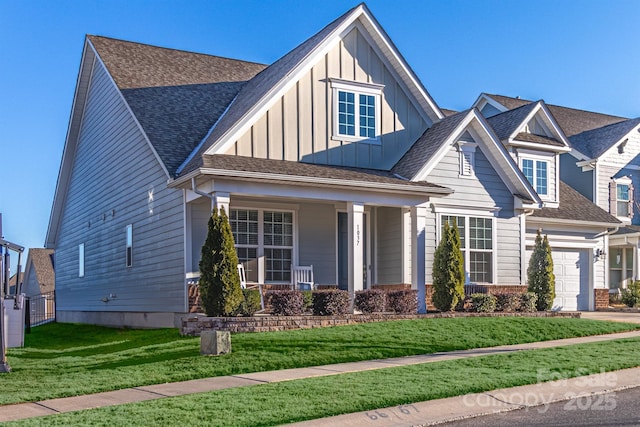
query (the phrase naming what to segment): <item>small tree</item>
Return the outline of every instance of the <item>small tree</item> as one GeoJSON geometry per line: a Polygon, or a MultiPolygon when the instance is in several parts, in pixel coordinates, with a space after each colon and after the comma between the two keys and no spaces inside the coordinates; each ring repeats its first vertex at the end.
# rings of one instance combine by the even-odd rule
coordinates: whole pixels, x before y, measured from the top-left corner
{"type": "Polygon", "coordinates": [[[244,299],[237,270],[238,259],[228,218],[224,210],[215,208],[208,223],[208,234],[201,252],[201,260],[199,264],[200,276],[199,285],[201,304],[207,316],[225,316],[234,315],[237,311],[244,299]]]}
{"type": "Polygon", "coordinates": [[[458,302],[464,300],[464,288],[465,278],[464,265],[458,228],[456,224],[451,228],[447,222],[445,222],[444,230],[442,238],[434,254],[433,273],[433,285],[434,291],[432,299],[433,303],[438,310],[443,311],[451,311],[457,306],[458,302]]]}
{"type": "Polygon", "coordinates": [[[547,236],[541,237],[541,230],[538,230],[532,255],[531,256],[527,272],[528,280],[528,290],[536,294],[537,296],[536,306],[539,312],[551,309],[555,295],[555,276],[553,270],[553,262],[551,254],[551,248],[549,244],[547,236]]]}

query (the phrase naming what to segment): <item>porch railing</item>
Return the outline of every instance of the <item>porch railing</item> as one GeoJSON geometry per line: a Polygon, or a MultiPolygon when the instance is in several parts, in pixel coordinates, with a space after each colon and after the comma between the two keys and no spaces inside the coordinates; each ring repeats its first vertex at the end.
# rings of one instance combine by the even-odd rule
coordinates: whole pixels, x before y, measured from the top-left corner
{"type": "Polygon", "coordinates": [[[54,322],[56,319],[56,310],[55,291],[48,292],[32,296],[26,298],[25,305],[25,326],[27,331],[32,327],[39,326],[48,323],[54,322]]]}

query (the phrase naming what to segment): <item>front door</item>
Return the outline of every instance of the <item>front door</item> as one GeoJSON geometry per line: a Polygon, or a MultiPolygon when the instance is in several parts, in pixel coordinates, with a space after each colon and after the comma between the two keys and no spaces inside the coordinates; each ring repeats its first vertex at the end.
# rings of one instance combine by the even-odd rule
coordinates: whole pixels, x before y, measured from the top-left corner
{"type": "MultiPolygon", "coordinates": [[[[348,251],[348,214],[345,212],[338,212],[337,236],[338,248],[338,288],[344,290],[348,290],[348,268],[349,264],[348,251]]],[[[365,212],[363,220],[363,289],[369,288],[369,277],[368,273],[369,257],[369,249],[368,244],[369,240],[367,215],[365,212]]]]}

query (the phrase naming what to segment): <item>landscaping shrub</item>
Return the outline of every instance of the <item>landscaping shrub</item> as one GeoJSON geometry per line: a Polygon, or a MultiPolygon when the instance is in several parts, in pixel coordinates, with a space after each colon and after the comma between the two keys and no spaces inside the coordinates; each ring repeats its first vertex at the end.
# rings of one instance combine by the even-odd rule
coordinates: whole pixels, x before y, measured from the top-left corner
{"type": "Polygon", "coordinates": [[[260,289],[242,289],[244,299],[240,306],[239,310],[239,314],[246,316],[252,316],[263,307],[261,307],[260,289]]]}
{"type": "Polygon", "coordinates": [[[354,305],[356,309],[364,313],[382,312],[385,310],[386,294],[383,290],[375,289],[370,289],[368,290],[358,291],[355,295],[354,305]]]}
{"type": "Polygon", "coordinates": [[[471,295],[472,305],[472,310],[476,312],[480,312],[489,313],[494,312],[496,308],[496,297],[493,295],[476,293],[471,295]]]}
{"type": "Polygon", "coordinates": [[[312,293],[313,305],[313,314],[322,316],[325,315],[340,315],[349,313],[351,304],[349,293],[345,290],[326,290],[322,291],[316,291],[312,293]]]}
{"type": "Polygon", "coordinates": [[[508,293],[498,293],[493,295],[496,297],[496,311],[507,312],[515,312],[519,308],[520,304],[520,293],[506,292],[508,293]]]}
{"type": "Polygon", "coordinates": [[[303,312],[307,312],[312,311],[313,303],[313,299],[312,297],[313,291],[309,290],[303,290],[305,291],[301,291],[303,295],[303,312]]]}
{"type": "Polygon", "coordinates": [[[461,244],[458,229],[455,222],[451,228],[448,222],[445,221],[443,235],[434,253],[433,270],[432,274],[433,280],[433,292],[432,301],[435,307],[441,311],[452,311],[464,297],[464,285],[465,281],[464,264],[462,253],[460,249],[461,244]]]}
{"type": "Polygon", "coordinates": [[[201,260],[199,264],[200,275],[199,286],[201,304],[207,316],[229,316],[237,313],[243,299],[239,276],[237,271],[238,259],[229,221],[224,209],[219,210],[215,208],[208,222],[208,233],[201,251],[201,260]]]}
{"type": "Polygon", "coordinates": [[[542,238],[540,229],[538,230],[532,255],[531,256],[527,272],[528,282],[528,291],[536,293],[537,297],[536,306],[539,311],[543,311],[551,309],[555,295],[555,276],[553,272],[553,263],[550,246],[546,235],[542,238]]]}
{"type": "Polygon", "coordinates": [[[387,310],[402,314],[414,314],[417,312],[418,300],[417,295],[418,295],[416,290],[399,290],[395,291],[387,292],[387,310]]]}
{"type": "Polygon", "coordinates": [[[633,307],[640,306],[640,281],[635,281],[630,284],[628,288],[622,291],[621,299],[623,303],[629,307],[633,307]]]}
{"type": "Polygon", "coordinates": [[[527,292],[520,294],[520,303],[517,311],[524,312],[533,312],[537,311],[537,304],[536,306],[537,299],[537,295],[532,292],[527,292]]]}
{"type": "Polygon", "coordinates": [[[300,315],[303,313],[304,301],[304,297],[302,292],[297,290],[278,290],[278,291],[269,291],[270,302],[272,309],[272,315],[278,315],[291,316],[300,315]]]}

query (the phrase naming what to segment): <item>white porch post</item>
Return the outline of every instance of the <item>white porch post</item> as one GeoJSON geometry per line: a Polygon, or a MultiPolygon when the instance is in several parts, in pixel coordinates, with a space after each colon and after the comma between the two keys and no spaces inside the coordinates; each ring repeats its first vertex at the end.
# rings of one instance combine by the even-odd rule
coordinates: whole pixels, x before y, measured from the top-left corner
{"type": "Polygon", "coordinates": [[[363,238],[364,204],[357,202],[347,202],[348,224],[348,288],[352,301],[355,296],[355,292],[363,289],[363,283],[364,279],[363,272],[364,241],[363,238]]]}
{"type": "Polygon", "coordinates": [[[219,209],[220,211],[220,209],[224,208],[226,215],[229,216],[230,194],[227,192],[214,192],[213,195],[214,195],[215,207],[219,209]]]}
{"type": "Polygon", "coordinates": [[[427,209],[425,205],[411,206],[411,228],[412,250],[412,287],[417,287],[418,291],[418,313],[422,314],[427,312],[426,307],[426,286],[425,279],[426,267],[425,262],[426,240],[425,236],[427,209]]]}
{"type": "Polygon", "coordinates": [[[634,281],[640,279],[639,274],[640,252],[639,247],[638,247],[640,243],[639,243],[633,246],[633,273],[632,271],[634,281]]]}

